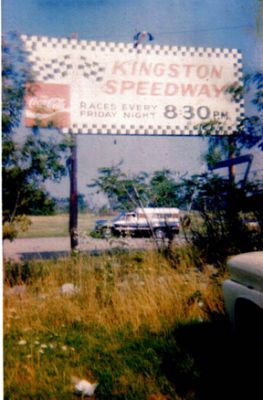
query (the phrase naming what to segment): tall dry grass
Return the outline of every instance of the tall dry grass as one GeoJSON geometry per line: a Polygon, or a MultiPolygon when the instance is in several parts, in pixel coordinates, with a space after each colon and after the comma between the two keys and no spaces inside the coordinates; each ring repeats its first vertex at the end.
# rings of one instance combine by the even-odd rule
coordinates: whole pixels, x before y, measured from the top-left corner
{"type": "MultiPolygon", "coordinates": [[[[8,399],[45,399],[74,398],[71,380],[72,376],[85,377],[92,381],[99,378],[101,398],[112,398],[111,381],[121,391],[128,393],[134,391],[134,397],[126,398],[140,398],[139,393],[158,393],[159,388],[156,375],[157,367],[148,363],[147,354],[141,353],[142,359],[138,359],[144,371],[144,359],[152,374],[142,379],[142,372],[136,372],[138,367],[131,369],[132,355],[125,351],[121,358],[118,352],[125,347],[127,339],[130,343],[144,341],[143,331],[146,326],[147,335],[160,335],[160,343],[163,343],[165,334],[174,326],[195,320],[202,321],[210,320],[211,313],[223,313],[223,305],[220,284],[213,276],[214,271],[207,267],[201,272],[191,265],[191,258],[187,252],[181,250],[173,256],[175,263],[171,268],[171,260],[156,252],[119,254],[95,257],[87,256],[49,261],[35,261],[28,265],[28,278],[23,282],[24,288],[21,292],[15,294],[6,274],[7,281],[4,290],[4,307],[5,381],[6,395],[8,399]],[[61,294],[61,286],[66,283],[72,283],[77,291],[72,294],[61,294]]],[[[150,341],[147,348],[151,349],[150,341]]],[[[168,387],[164,380],[164,387],[168,387]]]]}
{"type": "Polygon", "coordinates": [[[150,252],[145,255],[128,255],[92,257],[85,256],[74,259],[63,259],[58,262],[44,261],[39,262],[48,265],[48,273],[43,277],[37,279],[27,286],[27,291],[20,296],[7,296],[5,302],[5,315],[9,314],[9,309],[15,309],[19,318],[16,323],[35,330],[44,330],[51,327],[55,328],[61,324],[69,324],[77,321],[86,324],[101,324],[109,330],[114,330],[126,324],[137,330],[144,325],[148,325],[153,331],[158,332],[165,325],[169,326],[177,321],[184,322],[193,318],[206,319],[210,312],[222,311],[223,307],[220,291],[216,293],[217,285],[210,280],[211,272],[207,267],[201,272],[194,268],[190,268],[179,262],[177,268],[171,268],[169,260],[155,252],[150,252]],[[75,295],[62,295],[59,290],[64,283],[73,283],[77,289],[75,295]]]}

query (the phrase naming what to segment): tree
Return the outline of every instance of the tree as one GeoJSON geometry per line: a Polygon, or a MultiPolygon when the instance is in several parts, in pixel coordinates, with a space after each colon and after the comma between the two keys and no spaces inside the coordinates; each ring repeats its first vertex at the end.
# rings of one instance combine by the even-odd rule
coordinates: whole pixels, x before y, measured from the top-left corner
{"type": "Polygon", "coordinates": [[[26,60],[26,55],[22,48],[18,35],[15,33],[10,33],[10,34],[2,38],[2,114],[2,130],[4,135],[4,139],[7,139],[6,135],[13,133],[14,129],[18,127],[20,122],[23,106],[24,92],[25,86],[27,82],[32,82],[32,77],[30,73],[30,66],[26,60]]]}
{"type": "Polygon", "coordinates": [[[170,170],[165,170],[155,171],[152,175],[142,172],[129,178],[127,175],[120,170],[120,165],[110,167],[104,167],[99,169],[99,177],[93,181],[93,183],[87,186],[98,188],[98,192],[102,192],[107,196],[112,209],[131,210],[137,207],[144,207],[148,206],[153,207],[178,207],[180,198],[178,190],[179,186],[175,181],[170,170]]]}
{"type": "Polygon", "coordinates": [[[205,262],[212,263],[219,267],[224,266],[226,259],[230,255],[263,249],[263,207],[255,193],[258,193],[258,184],[247,182],[241,186],[234,182],[230,182],[227,178],[220,177],[213,173],[207,173],[191,179],[187,182],[188,187],[195,188],[192,192],[191,204],[193,210],[198,210],[198,224],[192,224],[189,237],[194,246],[198,248],[202,257],[205,262]],[[248,219],[258,222],[257,229],[251,230],[248,219]]]}
{"type": "Polygon", "coordinates": [[[78,210],[83,213],[84,212],[86,212],[89,208],[87,201],[85,198],[85,195],[81,193],[79,193],[77,197],[78,205],[78,210]]]}
{"type": "Polygon", "coordinates": [[[160,171],[155,171],[152,176],[149,183],[149,198],[150,206],[155,207],[178,207],[179,203],[179,196],[178,191],[179,185],[175,183],[170,170],[165,169],[160,171]]]}
{"type": "Polygon", "coordinates": [[[221,121],[210,121],[200,125],[200,133],[208,137],[208,152],[205,157],[208,164],[212,166],[223,159],[239,156],[241,152],[247,149],[258,148],[263,151],[263,72],[260,71],[244,75],[243,85],[240,85],[235,83],[229,86],[226,91],[231,97],[231,101],[238,103],[241,98],[246,98],[248,113],[239,120],[237,126],[234,126],[231,135],[227,136],[218,135],[214,135],[215,132],[220,133],[223,125],[222,125],[221,121]]]}
{"type": "Polygon", "coordinates": [[[2,123],[2,185],[3,231],[4,238],[13,239],[21,228],[27,228],[29,222],[23,215],[28,214],[34,209],[52,208],[52,200],[43,184],[49,179],[59,181],[66,172],[64,159],[68,146],[67,141],[51,134],[43,135],[37,126],[27,135],[24,141],[17,141],[16,130],[19,126],[23,109],[25,88],[27,83],[32,81],[30,66],[28,64],[17,35],[13,34],[3,38],[2,45],[3,62],[2,75],[3,108],[2,123]]]}
{"type": "Polygon", "coordinates": [[[109,200],[110,206],[113,210],[117,209],[126,210],[131,210],[138,206],[142,205],[145,206],[148,202],[147,187],[145,181],[147,174],[143,173],[133,177],[128,177],[125,173],[121,171],[120,164],[112,167],[103,167],[98,170],[100,174],[98,178],[93,180],[93,183],[88,185],[88,187],[94,187],[98,188],[97,193],[101,192],[105,194],[109,200]]]}
{"type": "Polygon", "coordinates": [[[239,148],[246,148],[259,147],[263,152],[263,72],[260,71],[245,75],[243,85],[241,86],[233,85],[228,88],[228,91],[232,96],[234,102],[239,100],[241,96],[247,97],[247,103],[250,103],[251,108],[250,113],[251,115],[244,116],[240,121],[235,132],[234,133],[236,137],[236,142],[239,148]]]}
{"type": "Polygon", "coordinates": [[[229,177],[219,177],[213,172],[194,176],[189,179],[184,179],[181,189],[181,193],[191,210],[198,210],[198,224],[190,226],[190,240],[199,250],[205,262],[212,263],[218,266],[224,266],[228,256],[242,252],[262,250],[263,246],[263,195],[261,183],[256,181],[250,182],[245,179],[238,181],[235,176],[233,165],[234,158],[248,150],[256,147],[263,151],[263,74],[259,72],[245,76],[243,86],[235,85],[230,86],[227,91],[232,97],[232,101],[238,102],[245,95],[249,112],[242,118],[229,136],[213,135],[219,132],[222,126],[220,121],[210,121],[200,127],[200,132],[208,136],[208,153],[204,156],[209,168],[213,169],[219,161],[230,160],[228,163],[222,162],[218,165],[229,165],[229,177]],[[254,220],[256,229],[251,230],[248,220],[254,220]]]}

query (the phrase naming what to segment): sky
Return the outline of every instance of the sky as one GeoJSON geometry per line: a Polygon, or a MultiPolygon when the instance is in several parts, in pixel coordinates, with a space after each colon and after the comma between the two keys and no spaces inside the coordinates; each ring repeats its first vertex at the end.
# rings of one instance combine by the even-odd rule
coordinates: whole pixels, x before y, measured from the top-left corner
{"type": "MultiPolygon", "coordinates": [[[[263,66],[263,30],[262,26],[263,0],[113,0],[23,0],[2,0],[2,32],[16,31],[22,34],[61,37],[70,37],[73,32],[78,33],[78,39],[132,43],[134,34],[140,31],[148,31],[154,35],[154,44],[164,45],[236,48],[242,51],[244,72],[258,71],[263,66]]],[[[90,196],[90,190],[85,186],[95,178],[99,167],[115,165],[122,160],[122,169],[129,175],[142,171],[149,172],[165,168],[179,173],[177,175],[200,173],[204,168],[202,157],[206,150],[206,140],[200,137],[110,136],[78,135],[78,190],[87,196],[92,205],[100,204],[103,199],[90,196]]],[[[51,184],[47,187],[55,197],[67,197],[69,193],[68,177],[60,184],[51,184]]],[[[262,153],[256,152],[252,170],[263,168],[262,153]]],[[[26,131],[22,124],[19,130],[21,134],[26,131]]]]}

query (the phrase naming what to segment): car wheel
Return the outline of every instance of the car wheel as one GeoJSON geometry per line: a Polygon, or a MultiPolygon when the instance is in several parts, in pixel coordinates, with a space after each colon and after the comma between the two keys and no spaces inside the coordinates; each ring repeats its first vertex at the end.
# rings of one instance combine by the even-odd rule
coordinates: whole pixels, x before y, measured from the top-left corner
{"type": "Polygon", "coordinates": [[[157,239],[161,239],[159,240],[165,239],[166,235],[164,231],[161,229],[156,229],[155,231],[155,235],[157,239]]]}
{"type": "Polygon", "coordinates": [[[109,238],[111,235],[111,229],[107,227],[105,227],[104,229],[103,227],[102,234],[103,238],[109,238]]]}

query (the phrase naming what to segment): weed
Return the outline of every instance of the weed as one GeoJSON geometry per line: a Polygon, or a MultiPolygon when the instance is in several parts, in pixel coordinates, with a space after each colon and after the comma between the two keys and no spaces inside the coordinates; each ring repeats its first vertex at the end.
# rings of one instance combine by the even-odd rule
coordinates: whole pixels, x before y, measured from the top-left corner
{"type": "Polygon", "coordinates": [[[5,279],[8,284],[12,286],[19,284],[25,283],[29,284],[48,275],[49,269],[45,264],[32,261],[30,262],[25,262],[21,263],[8,260],[5,264],[5,279]]]}

